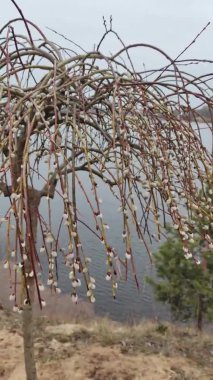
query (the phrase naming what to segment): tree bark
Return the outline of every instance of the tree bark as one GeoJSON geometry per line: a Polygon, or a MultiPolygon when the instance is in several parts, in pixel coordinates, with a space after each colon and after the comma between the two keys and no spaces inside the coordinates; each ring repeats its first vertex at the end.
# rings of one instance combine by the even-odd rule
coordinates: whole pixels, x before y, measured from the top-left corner
{"type": "Polygon", "coordinates": [[[24,357],[25,363],[26,379],[29,380],[37,380],[37,375],[35,359],[34,350],[34,332],[33,315],[33,311],[34,285],[34,278],[29,285],[29,292],[31,299],[31,303],[25,306],[23,310],[23,329],[24,351],[24,357]]]}
{"type": "MultiPolygon", "coordinates": [[[[34,332],[33,313],[33,309],[35,294],[35,277],[29,277],[28,275],[26,286],[27,284],[29,301],[23,308],[23,318],[22,322],[24,346],[24,355],[26,375],[26,380],[37,380],[37,375],[35,358],[34,351],[34,332]]],[[[30,220],[31,230],[30,234],[30,238],[34,247],[36,247],[37,233],[37,227],[38,221],[37,212],[41,198],[41,194],[38,190],[32,189],[28,189],[28,197],[29,205],[28,209],[30,220]]],[[[33,259],[35,264],[34,252],[32,252],[32,246],[27,239],[27,246],[28,258],[25,264],[25,271],[29,273],[33,270],[32,262],[33,259]]]]}

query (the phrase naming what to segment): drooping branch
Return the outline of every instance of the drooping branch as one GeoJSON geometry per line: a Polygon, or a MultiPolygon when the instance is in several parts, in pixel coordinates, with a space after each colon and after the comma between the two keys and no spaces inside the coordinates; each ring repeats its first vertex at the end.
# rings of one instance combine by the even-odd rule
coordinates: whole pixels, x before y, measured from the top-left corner
{"type": "MultiPolygon", "coordinates": [[[[49,41],[33,23],[22,19],[30,29],[25,37],[15,31],[17,20],[11,20],[12,32],[8,23],[1,31],[1,43],[0,74],[2,79],[0,90],[0,169],[3,174],[0,189],[5,196],[13,195],[7,224],[13,220],[16,225],[15,245],[21,248],[17,250],[23,259],[25,254],[23,246],[25,237],[30,244],[31,263],[36,262],[33,268],[35,279],[39,260],[35,236],[32,243],[23,233],[26,229],[30,235],[30,217],[28,208],[40,222],[42,234],[41,254],[45,251],[48,264],[48,284],[58,292],[55,258],[62,251],[64,261],[69,268],[72,285],[72,299],[76,302],[79,277],[84,274],[89,299],[94,302],[94,284],[91,280],[82,242],[80,219],[90,232],[95,230],[106,254],[107,268],[107,279],[111,280],[113,291],[115,295],[119,269],[116,270],[117,254],[111,243],[109,227],[103,214],[102,191],[109,191],[117,202],[122,226],[123,262],[127,268],[130,261],[134,277],[136,272],[134,261],[132,231],[134,229],[145,250],[151,255],[146,236],[151,243],[151,236],[156,234],[158,240],[162,235],[165,224],[169,221],[174,225],[181,239],[184,253],[190,255],[193,235],[199,233],[190,216],[195,212],[207,221],[202,231],[202,237],[211,247],[212,210],[208,193],[204,191],[202,203],[199,197],[199,189],[213,186],[212,155],[204,145],[199,121],[204,122],[207,130],[212,134],[212,121],[199,114],[197,101],[212,109],[212,92],[210,84],[213,78],[212,71],[198,78],[182,70],[185,60],[173,60],[159,48],[146,44],[125,45],[111,29],[106,31],[104,39],[112,32],[121,43],[122,47],[119,52],[107,57],[101,50],[101,44],[95,52],[75,54],[49,41]],[[148,49],[167,60],[167,65],[157,70],[135,70],[131,56],[133,49],[148,49]],[[58,193],[61,204],[60,224],[56,236],[53,232],[53,211],[51,199],[58,193]],[[82,221],[80,196],[86,201],[91,216],[88,221],[82,221]],[[46,197],[48,213],[44,216],[39,208],[40,197],[46,197]],[[61,250],[61,233],[63,229],[66,236],[65,251],[61,250]],[[40,34],[41,40],[34,39],[34,30],[40,34]],[[31,206],[30,202],[36,202],[36,207],[31,206]]],[[[7,256],[12,257],[8,250],[7,256]]]]}

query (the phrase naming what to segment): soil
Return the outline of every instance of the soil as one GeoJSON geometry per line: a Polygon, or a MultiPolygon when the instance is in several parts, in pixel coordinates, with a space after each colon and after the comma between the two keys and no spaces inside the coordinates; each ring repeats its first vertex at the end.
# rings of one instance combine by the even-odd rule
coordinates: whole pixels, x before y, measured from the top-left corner
{"type": "MultiPolygon", "coordinates": [[[[148,323],[131,327],[101,319],[79,324],[73,323],[54,323],[45,318],[38,317],[35,324],[35,347],[38,376],[38,380],[88,380],[178,380],[213,380],[213,343],[209,334],[200,335],[195,331],[177,328],[169,325],[165,326],[148,323]]],[[[1,310],[0,337],[0,380],[25,380],[25,374],[22,342],[21,317],[9,311],[1,310]]]]}
{"type": "MultiPolygon", "coordinates": [[[[143,322],[131,326],[114,322],[110,320],[96,317],[91,305],[82,301],[77,305],[72,304],[69,296],[57,295],[51,295],[45,291],[43,296],[48,299],[48,304],[41,314],[37,305],[34,312],[35,318],[35,353],[39,380],[123,380],[213,380],[213,332],[210,328],[207,333],[199,334],[196,330],[189,327],[182,327],[169,324],[160,324],[156,322],[143,322]]],[[[0,380],[25,380],[25,375],[21,321],[21,315],[12,312],[12,306],[9,300],[9,289],[4,287],[8,282],[5,272],[0,269],[1,278],[0,283],[1,287],[0,310],[0,380]]]]}

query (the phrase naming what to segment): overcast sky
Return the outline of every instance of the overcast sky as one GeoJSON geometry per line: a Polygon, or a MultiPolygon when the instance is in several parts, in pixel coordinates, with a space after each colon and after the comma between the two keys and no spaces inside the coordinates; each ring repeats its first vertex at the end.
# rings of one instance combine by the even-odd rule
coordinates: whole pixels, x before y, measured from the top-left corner
{"type": "MultiPolygon", "coordinates": [[[[213,0],[119,0],[16,0],[27,18],[37,23],[45,32],[50,39],[55,39],[55,35],[46,29],[47,26],[54,29],[70,38],[88,50],[92,50],[95,44],[97,44],[104,31],[103,24],[103,15],[108,21],[111,14],[113,18],[113,27],[119,34],[126,44],[137,42],[144,42],[156,45],[165,51],[173,58],[177,56],[193,39],[209,21],[212,23],[185,55],[185,57],[191,57],[213,59],[213,0]]],[[[0,19],[1,25],[12,18],[17,17],[18,13],[10,0],[1,0],[1,10],[0,19]]],[[[118,47],[117,42],[111,38],[105,43],[103,48],[108,52],[115,51],[118,47]]],[[[152,61],[152,57],[148,56],[142,58],[148,66],[152,61]]],[[[158,61],[158,57],[153,57],[153,59],[158,61]]]]}

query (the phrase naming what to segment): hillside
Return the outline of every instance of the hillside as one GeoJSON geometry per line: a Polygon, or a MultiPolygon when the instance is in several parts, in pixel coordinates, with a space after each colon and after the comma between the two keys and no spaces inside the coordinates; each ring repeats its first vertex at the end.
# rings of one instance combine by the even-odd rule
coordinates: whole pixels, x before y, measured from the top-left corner
{"type": "MultiPolygon", "coordinates": [[[[77,324],[74,320],[69,323],[51,322],[45,317],[38,317],[35,324],[36,342],[36,359],[38,368],[39,380],[69,380],[84,380],[88,379],[99,380],[201,380],[213,380],[213,342],[211,333],[200,335],[194,330],[189,328],[180,328],[170,325],[159,325],[155,323],[147,322],[132,326],[123,325],[104,319],[91,319],[77,324]]],[[[25,380],[24,371],[21,326],[20,316],[9,311],[0,310],[0,380],[25,380]]]]}

